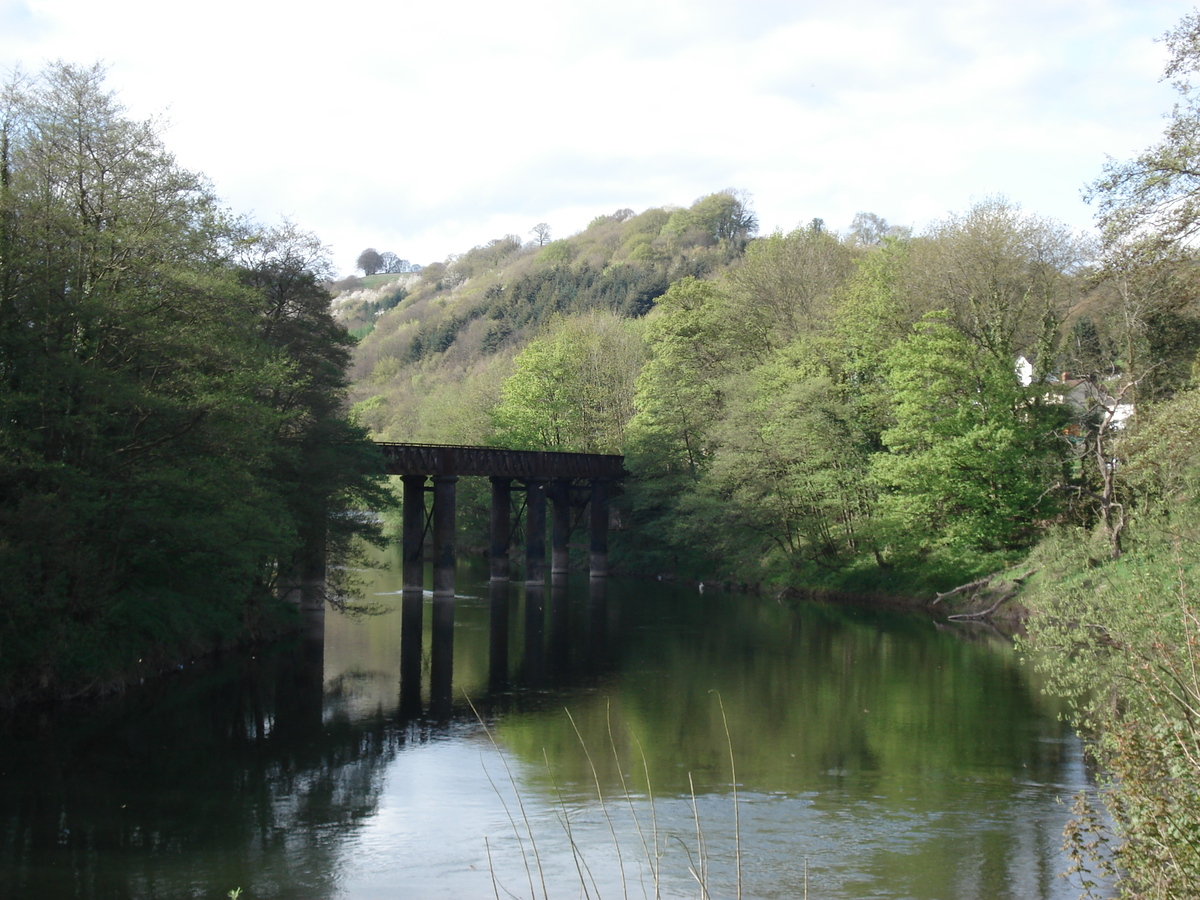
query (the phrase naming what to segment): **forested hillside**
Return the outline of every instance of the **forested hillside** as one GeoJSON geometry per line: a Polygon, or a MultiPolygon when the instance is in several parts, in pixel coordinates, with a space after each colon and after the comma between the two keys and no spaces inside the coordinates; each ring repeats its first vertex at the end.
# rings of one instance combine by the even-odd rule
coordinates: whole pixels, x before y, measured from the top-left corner
{"type": "Polygon", "coordinates": [[[721,191],[686,209],[603,215],[581,234],[537,248],[507,237],[425,270],[376,316],[356,355],[355,413],[378,437],[624,453],[632,475],[622,501],[623,563],[636,569],[777,585],[889,591],[950,587],[1015,561],[1055,523],[1091,524],[1108,514],[1091,499],[1107,477],[1094,461],[1095,421],[1119,398],[1144,407],[1185,387],[1200,340],[1187,264],[1129,278],[1112,277],[1093,241],[996,197],[910,234],[865,213],[843,234],[816,220],[789,233],[754,238],[748,199],[721,191]],[[1021,357],[1032,363],[1032,382],[1023,385],[1016,371],[1021,357]]]}
{"type": "Polygon", "coordinates": [[[706,196],[688,209],[651,209],[637,215],[627,209],[597,217],[582,234],[540,245],[523,245],[518,236],[507,235],[393,282],[394,287],[377,288],[371,300],[343,302],[338,314],[362,339],[355,356],[355,409],[360,421],[380,437],[397,440],[485,443],[491,436],[490,410],[512,366],[512,356],[535,336],[546,334],[569,319],[601,314],[634,320],[644,316],[673,282],[685,276],[706,277],[738,259],[757,224],[745,198],[730,190],[706,196]]]}

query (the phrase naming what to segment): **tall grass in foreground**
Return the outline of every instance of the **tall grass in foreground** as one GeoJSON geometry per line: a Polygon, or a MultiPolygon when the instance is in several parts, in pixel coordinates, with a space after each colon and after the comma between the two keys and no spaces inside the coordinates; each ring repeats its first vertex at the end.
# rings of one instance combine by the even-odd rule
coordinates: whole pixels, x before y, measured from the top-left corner
{"type": "MultiPolygon", "coordinates": [[[[688,773],[692,833],[685,837],[660,830],[655,796],[645,752],[635,735],[633,740],[641,760],[648,809],[639,814],[636,801],[640,792],[626,780],[609,714],[607,724],[610,751],[613,755],[621,787],[617,797],[607,797],[594,759],[570,711],[565,710],[590,770],[600,814],[610,838],[619,873],[623,900],[629,899],[632,880],[626,866],[636,859],[640,873],[637,877],[642,896],[661,900],[664,888],[663,862],[669,844],[678,844],[686,859],[686,871],[695,885],[701,900],[711,900],[710,851],[702,823],[692,774],[688,773]],[[634,849],[624,847],[610,808],[626,806],[636,837],[634,849]],[[649,872],[649,884],[643,874],[649,872]]],[[[502,805],[517,842],[531,900],[549,900],[551,893],[547,886],[546,871],[535,830],[509,763],[493,732],[471,706],[498,756],[516,800],[513,809],[489,773],[485,773],[502,805]]],[[[603,897],[602,886],[573,827],[570,806],[555,778],[547,755],[542,754],[557,804],[556,815],[573,862],[580,895],[586,899],[603,897]]],[[[717,694],[729,753],[734,819],[733,848],[736,896],[742,898],[742,853],[735,756],[723,702],[717,694]]],[[[498,879],[491,843],[484,838],[495,898],[518,896],[498,879]]],[[[804,896],[807,900],[807,863],[806,859],[804,896]]]]}

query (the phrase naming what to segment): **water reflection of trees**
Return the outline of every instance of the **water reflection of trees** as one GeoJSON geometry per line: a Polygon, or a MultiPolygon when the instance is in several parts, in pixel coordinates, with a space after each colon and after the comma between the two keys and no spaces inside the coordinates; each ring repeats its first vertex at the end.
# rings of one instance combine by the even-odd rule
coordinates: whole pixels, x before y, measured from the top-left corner
{"type": "Polygon", "coordinates": [[[453,609],[420,616],[400,656],[400,682],[371,709],[357,702],[354,672],[334,673],[327,683],[321,630],[274,648],[197,666],[96,707],[9,721],[0,741],[0,880],[5,898],[167,898],[222,895],[239,886],[253,897],[320,898],[336,896],[345,846],[377,810],[386,769],[404,748],[477,727],[476,713],[460,688],[469,687],[481,716],[521,706],[524,686],[571,680],[576,664],[563,591],[555,589],[549,609],[534,594],[530,609],[540,606],[551,618],[549,629],[532,615],[523,618],[518,592],[505,586],[495,591],[486,629],[468,628],[459,650],[460,673],[488,673],[482,683],[453,684],[453,609]]]}
{"type": "MultiPolygon", "coordinates": [[[[1059,780],[1072,752],[1043,704],[1011,649],[958,640],[919,619],[825,606],[785,607],[734,597],[652,587],[653,600],[639,586],[558,582],[541,591],[494,585],[485,599],[459,603],[451,623],[424,599],[400,612],[419,625],[401,637],[399,622],[378,652],[401,656],[376,695],[355,681],[380,675],[351,668],[327,673],[322,642],[298,639],[272,653],[248,655],[161,682],[90,712],[14,723],[0,742],[0,868],[5,897],[139,897],[219,896],[238,886],[254,897],[335,897],[349,845],[379,807],[386,769],[406,747],[478,728],[476,713],[495,726],[504,748],[527,763],[528,790],[549,792],[547,759],[560,789],[582,797],[593,792],[592,764],[606,789],[616,794],[622,768],[648,767],[659,797],[683,795],[690,772],[700,790],[722,792],[728,783],[727,719],[741,782],[805,797],[814,815],[833,814],[836,804],[904,793],[915,780],[927,779],[923,808],[954,810],[955,780],[1026,779],[1033,784],[1059,780]]],[[[1033,815],[1028,833],[971,849],[1011,868],[1008,840],[1041,849],[1045,822],[1033,815]]],[[[947,841],[946,853],[967,852],[963,842],[947,841]]]]}
{"type": "Polygon", "coordinates": [[[376,808],[381,772],[411,736],[392,721],[323,716],[320,644],[301,640],[266,655],[259,653],[165,681],[93,711],[11,723],[0,750],[0,827],[2,835],[4,897],[138,897],[221,896],[240,886],[254,897],[323,898],[336,894],[339,844],[376,808]]]}
{"type": "Polygon", "coordinates": [[[751,783],[769,783],[781,790],[804,790],[848,772],[863,790],[881,790],[926,776],[1016,777],[1052,782],[1063,763],[1063,742],[1044,739],[1046,734],[1069,735],[1008,644],[961,640],[923,618],[818,604],[796,608],[740,598],[690,595],[652,614],[671,616],[676,624],[664,630],[644,626],[638,604],[626,604],[613,668],[621,675],[602,692],[576,694],[571,700],[572,723],[559,714],[557,723],[515,721],[501,726],[505,744],[536,765],[545,749],[558,777],[568,784],[590,785],[592,761],[606,784],[619,785],[618,758],[608,751],[614,729],[621,745],[637,739],[661,791],[686,793],[688,772],[710,784],[728,783],[727,721],[740,776],[751,783]],[[577,725],[587,746],[604,749],[590,761],[580,751],[577,725]]]}

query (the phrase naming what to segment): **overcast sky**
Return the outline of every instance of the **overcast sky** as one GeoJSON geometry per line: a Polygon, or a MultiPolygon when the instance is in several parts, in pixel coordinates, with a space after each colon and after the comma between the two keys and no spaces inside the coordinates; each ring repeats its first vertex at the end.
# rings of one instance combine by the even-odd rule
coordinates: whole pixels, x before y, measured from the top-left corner
{"type": "Polygon", "coordinates": [[[510,232],[527,239],[534,223],[549,222],[556,238],[576,232],[601,212],[689,203],[727,186],[750,192],[764,231],[790,229],[821,216],[832,229],[845,230],[858,210],[918,229],[991,195],[1004,195],[1032,212],[1090,230],[1093,215],[1080,190],[1099,175],[1105,156],[1127,158],[1156,141],[1175,94],[1159,81],[1166,50],[1157,39],[1193,7],[1165,0],[866,0],[838,3],[803,0],[564,0],[551,4],[350,0],[313,4],[235,0],[172,4],[157,0],[0,0],[0,68],[38,71],[47,60],[109,64],[109,83],[135,117],[164,116],[166,143],[184,166],[207,174],[231,209],[270,223],[286,216],[330,244],[336,268],[347,275],[366,246],[425,264],[510,232]]]}

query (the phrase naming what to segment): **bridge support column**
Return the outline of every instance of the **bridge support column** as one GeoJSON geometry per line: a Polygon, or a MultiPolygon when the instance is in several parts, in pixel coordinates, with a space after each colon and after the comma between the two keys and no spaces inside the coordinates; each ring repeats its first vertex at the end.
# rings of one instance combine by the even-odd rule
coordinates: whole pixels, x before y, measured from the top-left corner
{"type": "Polygon", "coordinates": [[[545,509],[546,491],[545,482],[537,479],[526,480],[526,531],[527,535],[526,548],[526,584],[544,585],[546,513],[545,509]]]}
{"type": "Polygon", "coordinates": [[[607,556],[607,540],[609,520],[608,481],[597,479],[591,483],[590,514],[590,578],[604,578],[608,575],[607,556]]]}
{"type": "Polygon", "coordinates": [[[570,482],[564,479],[557,479],[553,483],[550,493],[552,501],[552,539],[551,572],[552,576],[566,574],[569,570],[569,555],[568,542],[570,530],[570,482]]]}
{"type": "Polygon", "coordinates": [[[490,478],[492,487],[490,533],[490,581],[508,581],[510,573],[509,551],[511,536],[511,490],[512,478],[496,476],[490,478]]]}
{"type": "Polygon", "coordinates": [[[433,532],[434,545],[433,550],[434,559],[433,588],[434,598],[441,597],[453,598],[456,554],[455,549],[455,506],[456,502],[455,487],[458,478],[454,476],[439,475],[434,477],[433,532]]]}
{"type": "Polygon", "coordinates": [[[423,549],[425,525],[425,485],[426,477],[422,475],[403,475],[401,479],[403,487],[402,506],[402,542],[403,562],[402,587],[404,591],[422,591],[424,586],[424,564],[423,549]]]}

